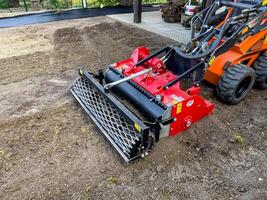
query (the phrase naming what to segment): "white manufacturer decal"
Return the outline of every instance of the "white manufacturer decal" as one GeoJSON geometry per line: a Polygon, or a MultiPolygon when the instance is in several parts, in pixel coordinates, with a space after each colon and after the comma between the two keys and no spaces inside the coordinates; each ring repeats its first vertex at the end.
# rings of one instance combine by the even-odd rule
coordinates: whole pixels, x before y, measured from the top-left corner
{"type": "Polygon", "coordinates": [[[175,95],[171,95],[171,97],[175,100],[179,102],[181,102],[185,99],[183,98],[179,96],[179,97],[175,95]]]}
{"type": "Polygon", "coordinates": [[[187,102],[186,106],[189,107],[193,105],[194,104],[194,100],[191,100],[187,102]]]}

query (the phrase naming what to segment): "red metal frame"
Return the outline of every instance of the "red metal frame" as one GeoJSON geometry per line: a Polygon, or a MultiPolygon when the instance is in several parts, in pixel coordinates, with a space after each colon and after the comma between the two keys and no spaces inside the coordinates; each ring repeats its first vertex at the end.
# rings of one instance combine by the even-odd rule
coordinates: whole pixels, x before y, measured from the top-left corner
{"type": "Polygon", "coordinates": [[[167,69],[166,65],[158,58],[153,58],[142,65],[137,67],[135,65],[137,62],[145,58],[150,54],[148,49],[144,47],[140,47],[135,50],[130,58],[126,60],[117,63],[112,66],[117,70],[121,70],[125,77],[143,70],[147,68],[153,68],[152,72],[132,79],[132,81],[139,85],[141,87],[154,96],[161,96],[161,102],[166,105],[171,107],[171,117],[175,118],[174,122],[171,123],[170,128],[169,136],[173,136],[189,128],[190,126],[204,117],[212,113],[213,108],[214,110],[214,105],[200,96],[200,86],[193,86],[185,91],[181,89],[179,81],[168,89],[164,89],[163,86],[175,79],[177,76],[167,69]]]}

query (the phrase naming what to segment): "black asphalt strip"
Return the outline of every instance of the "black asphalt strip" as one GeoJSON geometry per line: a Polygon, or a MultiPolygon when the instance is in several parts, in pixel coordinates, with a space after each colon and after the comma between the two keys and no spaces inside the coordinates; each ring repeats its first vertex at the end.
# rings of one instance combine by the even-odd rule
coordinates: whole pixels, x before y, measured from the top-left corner
{"type": "MultiPolygon", "coordinates": [[[[45,13],[28,14],[17,16],[12,17],[0,18],[0,28],[13,27],[19,26],[26,25],[41,23],[57,21],[74,19],[92,17],[109,15],[114,14],[132,13],[133,11],[133,7],[126,7],[119,6],[115,7],[97,8],[75,9],[71,10],[61,11],[60,14],[56,14],[54,11],[44,12],[45,13]]],[[[142,12],[146,12],[155,11],[159,10],[159,6],[143,6],[142,8],[142,12]]]]}

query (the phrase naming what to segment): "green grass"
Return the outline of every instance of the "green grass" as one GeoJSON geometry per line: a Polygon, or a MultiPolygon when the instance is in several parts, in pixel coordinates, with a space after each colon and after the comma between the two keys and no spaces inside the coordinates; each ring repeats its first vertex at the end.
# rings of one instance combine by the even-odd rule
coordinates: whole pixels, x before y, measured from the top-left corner
{"type": "MultiPolygon", "coordinates": [[[[6,0],[0,0],[0,9],[8,9],[9,8],[8,1],[6,0]]],[[[26,4],[29,9],[31,5],[31,1],[30,0],[26,0],[26,4]]],[[[20,0],[20,7],[24,7],[24,3],[23,0],[20,0]]]]}
{"type": "MultiPolygon", "coordinates": [[[[87,0],[88,6],[91,7],[102,7],[111,6],[115,6],[119,4],[119,1],[117,0],[87,0]]],[[[166,0],[143,0],[142,3],[143,4],[150,4],[165,3],[168,1],[166,0]]]]}
{"type": "Polygon", "coordinates": [[[146,4],[152,4],[165,3],[168,1],[166,0],[143,0],[143,2],[141,3],[146,4]]]}
{"type": "Polygon", "coordinates": [[[118,1],[116,0],[89,0],[88,2],[87,0],[88,7],[94,8],[95,7],[101,7],[99,8],[110,6],[114,6],[118,5],[118,1]]]}

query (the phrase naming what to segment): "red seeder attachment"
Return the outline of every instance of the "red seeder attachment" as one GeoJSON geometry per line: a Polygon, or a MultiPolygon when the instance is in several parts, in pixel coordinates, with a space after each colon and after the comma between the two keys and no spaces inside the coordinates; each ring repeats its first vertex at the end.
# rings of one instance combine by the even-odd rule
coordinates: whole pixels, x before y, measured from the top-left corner
{"type": "Polygon", "coordinates": [[[172,119],[169,130],[165,135],[173,136],[187,129],[194,123],[211,113],[214,107],[214,105],[200,96],[200,87],[198,83],[194,84],[189,88],[184,91],[181,87],[180,81],[176,81],[176,82],[168,86],[168,84],[175,80],[180,76],[176,74],[169,70],[163,60],[156,57],[151,58],[151,59],[139,66],[135,64],[149,56],[149,49],[142,47],[135,49],[130,59],[125,60],[117,63],[112,66],[112,67],[126,77],[128,77],[139,72],[141,72],[147,69],[151,69],[146,73],[131,79],[132,83],[133,82],[148,93],[152,95],[171,110],[170,114],[169,119],[172,119]]]}
{"type": "Polygon", "coordinates": [[[100,71],[96,74],[92,74],[85,70],[80,70],[81,78],[75,81],[71,89],[72,93],[98,127],[125,160],[128,161],[140,156],[147,155],[159,138],[169,136],[174,136],[187,129],[196,122],[212,112],[214,105],[201,97],[199,84],[202,77],[202,72],[205,65],[203,61],[195,61],[187,60],[179,55],[173,47],[166,47],[157,52],[150,55],[149,50],[143,46],[135,50],[130,58],[111,65],[104,73],[100,71]],[[188,81],[192,83],[190,87],[182,89],[181,81],[188,81]]]}

